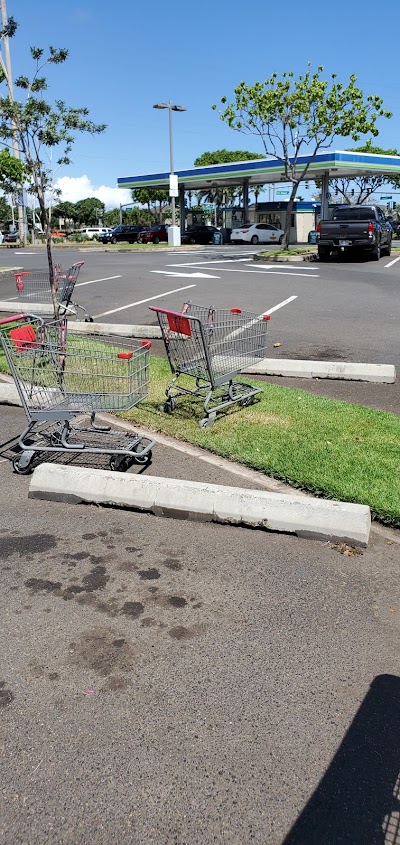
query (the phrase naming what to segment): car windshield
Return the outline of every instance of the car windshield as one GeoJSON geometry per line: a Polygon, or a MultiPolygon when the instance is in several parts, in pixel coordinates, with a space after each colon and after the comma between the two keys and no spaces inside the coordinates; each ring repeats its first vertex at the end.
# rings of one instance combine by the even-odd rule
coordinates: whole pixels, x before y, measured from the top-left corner
{"type": "Polygon", "coordinates": [[[344,208],[336,209],[333,214],[332,219],[333,221],[348,220],[357,220],[364,221],[376,219],[375,210],[372,208],[355,208],[348,207],[344,208]]]}

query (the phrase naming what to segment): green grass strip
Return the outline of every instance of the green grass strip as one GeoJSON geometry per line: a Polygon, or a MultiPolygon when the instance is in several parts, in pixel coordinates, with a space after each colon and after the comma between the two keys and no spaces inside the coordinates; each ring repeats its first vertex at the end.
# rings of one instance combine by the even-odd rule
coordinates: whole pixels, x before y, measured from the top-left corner
{"type": "MultiPolygon", "coordinates": [[[[253,405],[243,409],[235,404],[220,414],[212,428],[200,429],[197,422],[205,415],[201,400],[190,397],[179,399],[176,411],[170,417],[159,410],[165,399],[165,389],[171,377],[168,361],[151,355],[149,398],[122,416],[135,423],[189,442],[320,496],[369,505],[374,516],[384,523],[400,527],[400,417],[390,413],[313,395],[301,390],[247,380],[252,384],[261,388],[262,392],[253,405]]],[[[6,372],[8,368],[4,355],[0,349],[0,371],[6,372]]],[[[182,385],[194,390],[194,379],[182,379],[182,385]]],[[[91,389],[96,389],[96,366],[94,362],[91,389]]],[[[85,379],[89,377],[85,358],[85,379]]],[[[93,340],[93,347],[98,346],[98,340],[93,340]]]]}
{"type": "MultiPolygon", "coordinates": [[[[300,390],[251,381],[255,385],[262,388],[263,392],[253,406],[243,409],[235,405],[218,416],[213,427],[200,430],[198,422],[204,413],[201,401],[189,398],[179,400],[175,413],[170,416],[160,411],[165,388],[171,377],[168,362],[152,355],[149,398],[123,416],[138,424],[177,437],[321,496],[369,505],[375,517],[388,524],[400,526],[400,416],[340,401],[318,397],[300,390]]],[[[193,389],[195,381],[187,379],[186,385],[193,389]]]]}

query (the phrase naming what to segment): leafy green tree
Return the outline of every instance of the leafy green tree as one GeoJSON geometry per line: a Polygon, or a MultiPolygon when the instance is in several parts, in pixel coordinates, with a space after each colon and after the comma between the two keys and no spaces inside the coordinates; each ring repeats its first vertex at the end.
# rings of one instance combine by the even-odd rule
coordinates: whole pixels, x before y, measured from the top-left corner
{"type": "Polygon", "coordinates": [[[12,211],[11,206],[7,202],[3,195],[0,199],[0,224],[4,225],[9,223],[12,218],[12,211]]]}
{"type": "Polygon", "coordinates": [[[25,169],[23,163],[18,159],[10,155],[9,150],[5,148],[0,153],[0,188],[6,193],[14,194],[21,192],[21,187],[24,177],[24,173],[25,169]]]}
{"type": "MultiPolygon", "coordinates": [[[[48,88],[46,77],[41,74],[45,66],[63,64],[68,56],[68,50],[49,47],[47,55],[42,48],[32,47],[30,51],[34,66],[32,76],[21,75],[14,83],[23,94],[25,98],[19,101],[10,98],[9,94],[0,98],[0,138],[4,144],[11,148],[13,139],[17,139],[29,184],[29,190],[37,199],[39,206],[40,221],[46,237],[47,253],[51,291],[54,310],[56,317],[59,311],[54,280],[51,246],[51,219],[50,210],[46,203],[46,194],[53,188],[53,175],[48,163],[51,159],[50,153],[54,150],[57,154],[57,166],[71,164],[70,156],[76,133],[87,132],[94,135],[104,131],[106,125],[96,125],[88,119],[88,110],[84,108],[70,108],[61,100],[56,100],[54,104],[47,102],[42,93],[48,88]]],[[[0,83],[8,81],[3,63],[0,69],[0,83]]],[[[8,35],[15,35],[16,25],[14,20],[12,30],[8,35]]]]}
{"type": "MultiPolygon", "coordinates": [[[[286,72],[279,80],[277,73],[273,73],[265,82],[256,82],[252,87],[241,81],[234,91],[234,101],[230,104],[225,96],[220,99],[224,110],[219,112],[221,119],[238,132],[259,136],[266,154],[273,156],[281,162],[285,178],[292,186],[286,214],[283,248],[288,248],[292,210],[300,182],[304,180],[311,164],[320,150],[330,147],[337,136],[358,141],[362,135],[371,134],[375,137],[379,134],[376,125],[378,117],[391,117],[391,113],[383,108],[383,100],[377,95],[365,95],[356,85],[357,78],[353,73],[346,85],[336,81],[336,73],[329,79],[322,79],[323,67],[312,73],[309,62],[307,71],[295,79],[293,71],[286,72]],[[299,156],[307,154],[307,163],[297,170],[299,156]]],[[[215,103],[212,108],[217,109],[215,103]]]]}
{"type": "Polygon", "coordinates": [[[147,205],[148,211],[151,214],[151,206],[153,205],[154,212],[157,222],[161,222],[162,211],[165,206],[169,204],[169,194],[168,190],[159,190],[148,188],[132,189],[132,199],[141,205],[147,205]]]}
{"type": "Polygon", "coordinates": [[[105,208],[104,204],[98,199],[94,197],[89,197],[75,203],[76,220],[83,226],[94,226],[99,225],[99,221],[103,219],[105,208]]]}
{"type": "MultiPolygon", "coordinates": [[[[385,176],[375,175],[377,176],[361,176],[353,178],[347,178],[343,177],[331,180],[330,185],[336,196],[342,197],[340,201],[348,203],[352,201],[356,204],[361,204],[366,202],[372,194],[381,189],[386,185],[396,188],[400,187],[400,177],[393,176],[392,178],[385,176]],[[350,201],[350,191],[354,189],[354,196],[350,201]]],[[[364,145],[354,148],[349,148],[351,152],[357,152],[381,155],[400,155],[396,149],[388,149],[386,150],[372,144],[371,138],[364,145]]],[[[316,185],[320,189],[321,183],[316,181],[316,185]]]]}
{"type": "MultiPolygon", "coordinates": [[[[264,159],[264,155],[245,150],[223,150],[207,151],[194,160],[194,166],[200,167],[244,161],[264,159]]],[[[212,187],[209,189],[197,192],[197,199],[199,203],[216,204],[218,207],[222,205],[233,205],[239,192],[234,188],[212,187]]],[[[261,185],[259,188],[251,190],[258,191],[257,196],[262,189],[261,185]]]]}
{"type": "Polygon", "coordinates": [[[120,212],[119,208],[115,208],[104,213],[103,220],[104,226],[114,228],[119,225],[120,219],[120,212]]]}
{"type": "Polygon", "coordinates": [[[75,204],[68,201],[64,201],[59,203],[52,208],[51,215],[54,223],[54,218],[62,218],[65,220],[71,220],[75,223],[78,219],[78,216],[75,204]]]}
{"type": "Polygon", "coordinates": [[[218,164],[232,163],[250,160],[258,160],[264,158],[264,154],[249,152],[251,151],[238,150],[230,151],[232,150],[221,149],[223,150],[209,151],[204,153],[195,159],[194,164],[195,167],[203,167],[218,164]]]}

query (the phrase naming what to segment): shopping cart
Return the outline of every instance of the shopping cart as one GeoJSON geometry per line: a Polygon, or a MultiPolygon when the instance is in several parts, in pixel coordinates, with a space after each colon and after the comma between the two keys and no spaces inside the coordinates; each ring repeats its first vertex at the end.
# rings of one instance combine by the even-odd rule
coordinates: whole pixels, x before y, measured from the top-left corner
{"type": "Polygon", "coordinates": [[[195,305],[189,302],[183,306],[182,312],[176,312],[154,306],[150,307],[157,315],[169,362],[174,377],[165,390],[167,398],[161,409],[166,413],[171,413],[175,410],[178,397],[188,395],[202,398],[206,415],[199,423],[201,428],[213,425],[217,412],[235,403],[245,406],[252,403],[255,397],[261,390],[243,382],[233,380],[239,372],[265,358],[268,315],[255,315],[237,308],[222,310],[195,305]],[[178,385],[177,381],[182,374],[195,379],[197,389],[193,390],[178,385]]]}
{"type": "Polygon", "coordinates": [[[98,411],[127,411],[147,396],[149,376],[149,341],[144,341],[139,345],[132,340],[117,341],[86,334],[68,334],[66,319],[45,321],[34,315],[20,314],[0,320],[0,340],[27,418],[28,424],[19,439],[20,452],[13,461],[14,470],[20,474],[30,473],[36,453],[101,454],[110,455],[110,469],[124,471],[133,463],[146,464],[150,462],[154,442],[135,433],[127,434],[107,426],[96,425],[95,416],[98,411]]]}
{"type": "MultiPolygon", "coordinates": [[[[42,270],[20,271],[15,273],[17,293],[19,300],[28,303],[52,303],[49,270],[42,270]]],[[[72,300],[75,285],[81,268],[85,262],[81,261],[72,265],[67,271],[63,272],[60,263],[53,264],[54,282],[57,295],[57,300],[64,314],[69,315],[76,315],[78,309],[85,313],[85,322],[93,322],[86,309],[72,300]]]]}

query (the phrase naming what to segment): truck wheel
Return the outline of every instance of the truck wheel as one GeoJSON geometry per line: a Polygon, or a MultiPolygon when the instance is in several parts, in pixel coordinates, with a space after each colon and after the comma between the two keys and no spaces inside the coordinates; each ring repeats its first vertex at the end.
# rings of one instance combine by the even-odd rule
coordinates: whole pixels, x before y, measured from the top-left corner
{"type": "Polygon", "coordinates": [[[381,255],[390,256],[391,254],[392,241],[390,240],[386,247],[384,249],[381,249],[381,255]]]}
{"type": "Polygon", "coordinates": [[[326,248],[320,247],[318,249],[318,256],[320,261],[328,261],[329,259],[330,254],[330,250],[326,248]]]}
{"type": "Polygon", "coordinates": [[[378,243],[374,248],[371,253],[371,259],[374,261],[379,261],[381,256],[381,251],[380,246],[378,243]]]}

